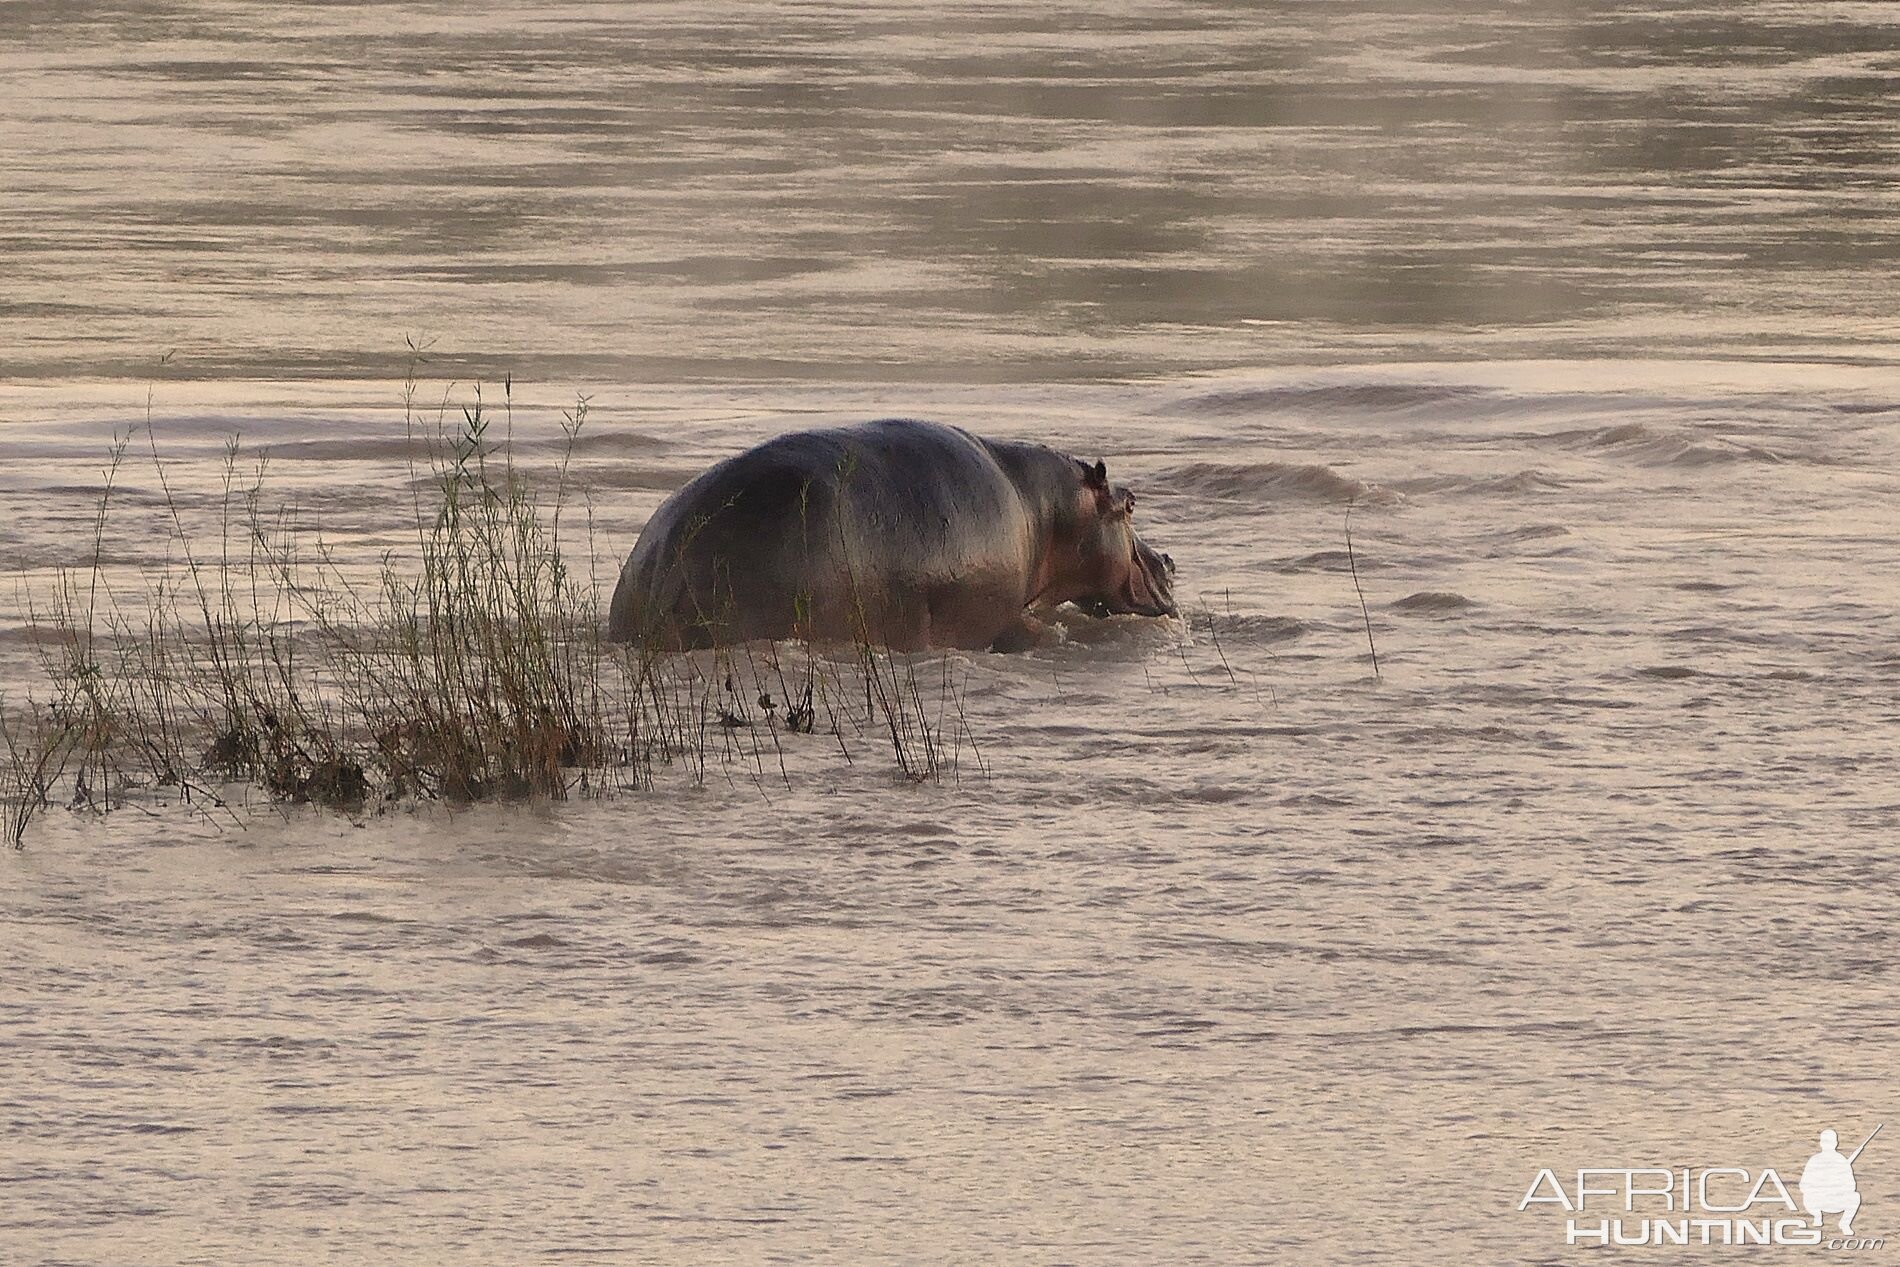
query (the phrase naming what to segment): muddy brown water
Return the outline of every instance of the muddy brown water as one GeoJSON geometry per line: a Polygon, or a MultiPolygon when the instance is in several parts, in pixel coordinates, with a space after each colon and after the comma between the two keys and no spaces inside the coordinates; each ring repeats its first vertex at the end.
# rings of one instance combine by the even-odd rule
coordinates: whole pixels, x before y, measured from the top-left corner
{"type": "MultiPolygon", "coordinates": [[[[434,397],[512,375],[526,460],[550,468],[557,408],[584,392],[594,410],[574,467],[607,575],[664,493],[719,456],[787,428],[908,413],[1107,457],[1206,625],[1074,619],[1066,643],[1020,656],[954,656],[981,753],[932,786],[789,736],[791,783],[733,768],[647,796],[458,812],[409,807],[357,819],[255,806],[239,826],[153,805],[99,818],[52,810],[0,869],[0,1259],[21,1263],[532,1262],[1566,1262],[1562,1212],[1514,1209],[1539,1166],[1775,1167],[1791,1185],[1824,1126],[1853,1144],[1896,1109],[1896,505],[1900,410],[1894,201],[1900,29],[1884,4],[803,5],[52,4],[0,4],[0,561],[35,585],[82,557],[107,440],[148,415],[190,514],[208,514],[227,436],[272,450],[271,480],[365,570],[404,532],[409,479],[399,397],[413,337],[434,397]],[[1346,505],[1382,676],[1373,676],[1343,534],[1346,505]]],[[[175,559],[150,459],[133,452],[106,553],[118,585],[175,559]]],[[[1857,1164],[1865,1235],[1900,1232],[1900,1146],[1887,1131],[1857,1164]]],[[[0,598],[0,680],[17,703],[34,679],[13,585],[0,598]]],[[[1693,1248],[1683,1254],[1769,1262],[1815,1251],[1693,1248]]]]}

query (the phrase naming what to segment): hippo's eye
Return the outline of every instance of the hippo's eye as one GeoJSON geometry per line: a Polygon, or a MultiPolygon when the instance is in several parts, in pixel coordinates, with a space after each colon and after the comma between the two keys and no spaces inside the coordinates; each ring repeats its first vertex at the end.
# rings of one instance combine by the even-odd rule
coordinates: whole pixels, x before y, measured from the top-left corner
{"type": "Polygon", "coordinates": [[[1131,492],[1126,495],[1125,512],[1132,514],[1136,503],[1134,494],[1131,492]]]}

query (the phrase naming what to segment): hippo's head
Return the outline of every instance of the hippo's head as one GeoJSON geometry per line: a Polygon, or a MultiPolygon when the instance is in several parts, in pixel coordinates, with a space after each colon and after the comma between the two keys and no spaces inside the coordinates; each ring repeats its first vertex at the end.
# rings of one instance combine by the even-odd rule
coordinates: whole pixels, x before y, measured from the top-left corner
{"type": "Polygon", "coordinates": [[[1153,550],[1136,535],[1132,519],[1136,498],[1126,487],[1110,486],[1103,461],[1092,464],[1076,463],[1081,478],[1076,503],[1078,510],[1071,558],[1074,572],[1067,587],[1074,602],[1098,613],[1173,616],[1178,614],[1172,595],[1173,560],[1153,550]]]}

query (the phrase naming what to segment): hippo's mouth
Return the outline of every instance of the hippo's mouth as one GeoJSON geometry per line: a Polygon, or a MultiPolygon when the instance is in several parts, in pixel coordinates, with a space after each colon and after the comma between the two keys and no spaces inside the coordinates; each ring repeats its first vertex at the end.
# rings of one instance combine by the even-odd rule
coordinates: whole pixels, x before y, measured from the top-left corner
{"type": "Polygon", "coordinates": [[[1178,609],[1173,599],[1171,582],[1175,569],[1171,557],[1155,552],[1137,539],[1128,578],[1119,593],[1104,599],[1102,605],[1110,614],[1132,614],[1150,617],[1173,617],[1178,615],[1178,609]]]}

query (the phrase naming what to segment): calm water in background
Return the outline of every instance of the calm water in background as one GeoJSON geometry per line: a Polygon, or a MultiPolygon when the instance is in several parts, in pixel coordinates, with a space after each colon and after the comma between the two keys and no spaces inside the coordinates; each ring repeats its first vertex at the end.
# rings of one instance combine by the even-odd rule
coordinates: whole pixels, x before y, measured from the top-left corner
{"type": "MultiPolygon", "coordinates": [[[[705,790],[540,808],[339,818],[261,813],[243,830],[164,810],[51,817],[2,865],[0,1258],[29,1262],[531,1261],[1335,1262],[1563,1260],[1562,1219],[1511,1210],[1538,1165],[1776,1166],[1792,1180],[1825,1125],[1853,1143],[1896,1108],[1896,689],[1898,15],[1889,5],[1092,6],[104,6],[0,3],[0,561],[34,578],[82,556],[106,441],[147,412],[191,514],[232,432],[273,451],[273,481],[367,567],[405,524],[404,336],[431,341],[427,374],[462,382],[514,373],[523,453],[551,465],[554,409],[584,391],[595,409],[578,463],[607,572],[664,493],[712,459],[784,428],[908,412],[1105,455],[1219,630],[1077,621],[1067,644],[1019,657],[957,656],[986,770],[920,789],[816,742],[790,752],[793,784],[716,776],[705,790]],[[1384,678],[1374,679],[1342,545],[1347,501],[1384,678]]],[[[168,555],[147,460],[127,469],[109,557],[122,582],[168,555]]],[[[1900,1148],[1881,1137],[1858,1166],[1867,1234],[1900,1233],[1900,1148]]],[[[0,677],[16,697],[33,676],[12,588],[0,600],[0,677]]]]}

